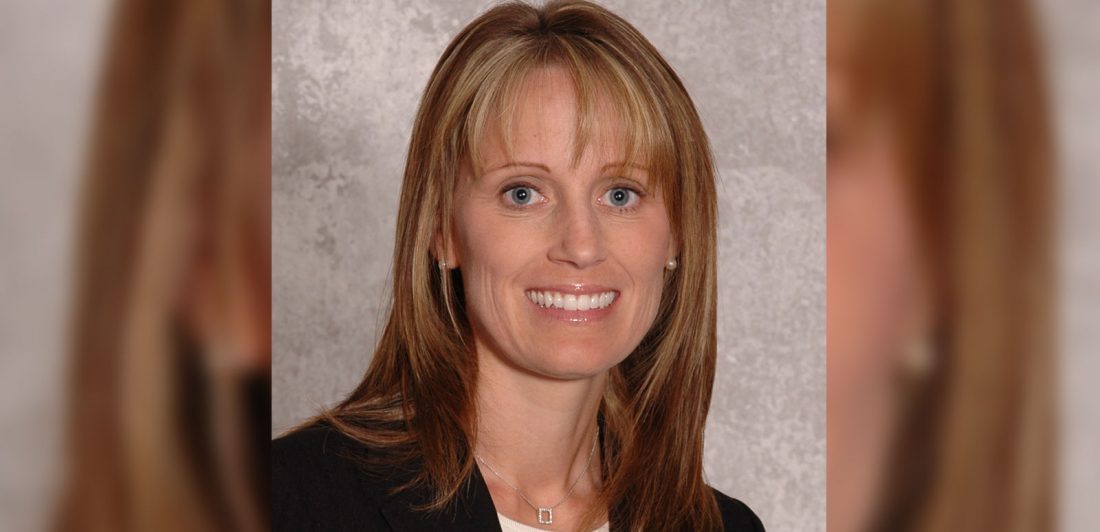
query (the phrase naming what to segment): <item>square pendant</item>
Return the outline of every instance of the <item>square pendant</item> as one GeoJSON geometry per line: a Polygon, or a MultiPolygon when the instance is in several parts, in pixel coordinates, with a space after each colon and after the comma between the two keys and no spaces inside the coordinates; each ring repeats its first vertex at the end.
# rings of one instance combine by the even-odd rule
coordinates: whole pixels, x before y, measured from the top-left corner
{"type": "Polygon", "coordinates": [[[538,514],[537,519],[539,524],[553,524],[553,512],[552,508],[543,508],[541,507],[536,510],[538,514]]]}

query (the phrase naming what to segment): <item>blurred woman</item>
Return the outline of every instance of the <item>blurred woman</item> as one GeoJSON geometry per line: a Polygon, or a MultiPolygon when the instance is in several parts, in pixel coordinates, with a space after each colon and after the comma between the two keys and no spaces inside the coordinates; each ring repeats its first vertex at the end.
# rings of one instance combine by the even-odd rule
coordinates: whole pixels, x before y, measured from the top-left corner
{"type": "Polygon", "coordinates": [[[68,477],[57,514],[57,530],[75,531],[178,530],[260,530],[266,527],[267,441],[269,430],[268,368],[270,356],[269,168],[270,6],[266,1],[223,2],[212,0],[153,2],[125,0],[116,5],[93,126],[81,216],[71,350],[68,477]]]}
{"type": "Polygon", "coordinates": [[[1052,217],[1051,143],[1034,22],[1024,1],[835,0],[828,3],[828,527],[830,531],[909,530],[1032,531],[1053,529],[1053,490],[1052,217]]]}

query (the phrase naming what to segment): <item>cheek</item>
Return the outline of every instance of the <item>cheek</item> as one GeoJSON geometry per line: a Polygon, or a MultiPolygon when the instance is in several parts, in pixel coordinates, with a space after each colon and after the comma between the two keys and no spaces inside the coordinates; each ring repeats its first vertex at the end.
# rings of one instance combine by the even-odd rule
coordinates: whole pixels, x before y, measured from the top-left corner
{"type": "Polygon", "coordinates": [[[874,380],[887,379],[894,369],[894,359],[906,341],[901,331],[913,311],[919,278],[918,257],[913,220],[905,199],[901,176],[884,155],[867,154],[856,164],[830,169],[827,203],[827,315],[828,359],[831,381],[835,380],[841,389],[851,386],[866,387],[874,380]]]}
{"type": "Polygon", "coordinates": [[[897,357],[906,339],[901,330],[911,314],[918,280],[917,253],[912,215],[907,207],[901,177],[886,152],[864,152],[840,165],[830,161],[827,190],[827,386],[828,489],[830,500],[830,526],[865,520],[875,499],[884,465],[895,414],[897,357]]]}
{"type": "Polygon", "coordinates": [[[473,219],[460,225],[458,242],[459,260],[460,267],[465,271],[497,270],[506,271],[512,269],[513,265],[522,262],[521,258],[527,254],[532,245],[532,236],[519,231],[511,224],[473,219]]]}
{"type": "Polygon", "coordinates": [[[458,218],[457,235],[457,253],[468,301],[472,300],[476,302],[491,289],[495,280],[508,275],[518,267],[525,243],[508,224],[503,224],[481,219],[475,215],[458,218]]]}
{"type": "Polygon", "coordinates": [[[662,216],[647,222],[625,227],[613,238],[609,238],[612,254],[629,274],[635,285],[641,307],[644,312],[639,312],[638,319],[649,325],[656,314],[660,301],[664,284],[665,268],[668,260],[671,240],[670,228],[666,217],[662,216]]]}
{"type": "Polygon", "coordinates": [[[456,212],[456,232],[455,251],[462,277],[467,310],[481,325],[500,332],[501,327],[506,328],[516,310],[515,306],[523,303],[526,299],[512,282],[519,276],[540,256],[545,254],[541,240],[531,228],[511,220],[503,220],[489,209],[481,208],[464,210],[456,212]]]}

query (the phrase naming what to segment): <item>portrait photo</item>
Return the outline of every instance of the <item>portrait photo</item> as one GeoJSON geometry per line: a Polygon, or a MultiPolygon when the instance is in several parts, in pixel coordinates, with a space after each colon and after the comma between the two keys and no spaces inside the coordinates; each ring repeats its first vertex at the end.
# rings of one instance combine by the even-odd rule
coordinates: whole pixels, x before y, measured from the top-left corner
{"type": "Polygon", "coordinates": [[[822,0],[774,2],[274,2],[272,13],[272,348],[273,528],[387,526],[396,530],[411,522],[486,523],[542,529],[716,529],[825,530],[825,6],[822,0]],[[369,495],[375,498],[350,514],[339,501],[369,495]]]}

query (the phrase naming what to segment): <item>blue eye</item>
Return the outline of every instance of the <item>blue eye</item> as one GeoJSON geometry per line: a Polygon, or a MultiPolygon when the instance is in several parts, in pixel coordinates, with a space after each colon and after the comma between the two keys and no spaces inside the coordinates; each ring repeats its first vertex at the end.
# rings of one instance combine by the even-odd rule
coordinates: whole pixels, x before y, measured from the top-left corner
{"type": "Polygon", "coordinates": [[[637,192],[628,188],[621,187],[617,187],[609,190],[602,199],[604,203],[613,207],[620,208],[630,207],[637,202],[639,196],[637,192]]]}
{"type": "Polygon", "coordinates": [[[506,190],[504,194],[507,202],[513,205],[520,206],[527,206],[536,202],[541,195],[532,187],[520,185],[506,190]]]}

